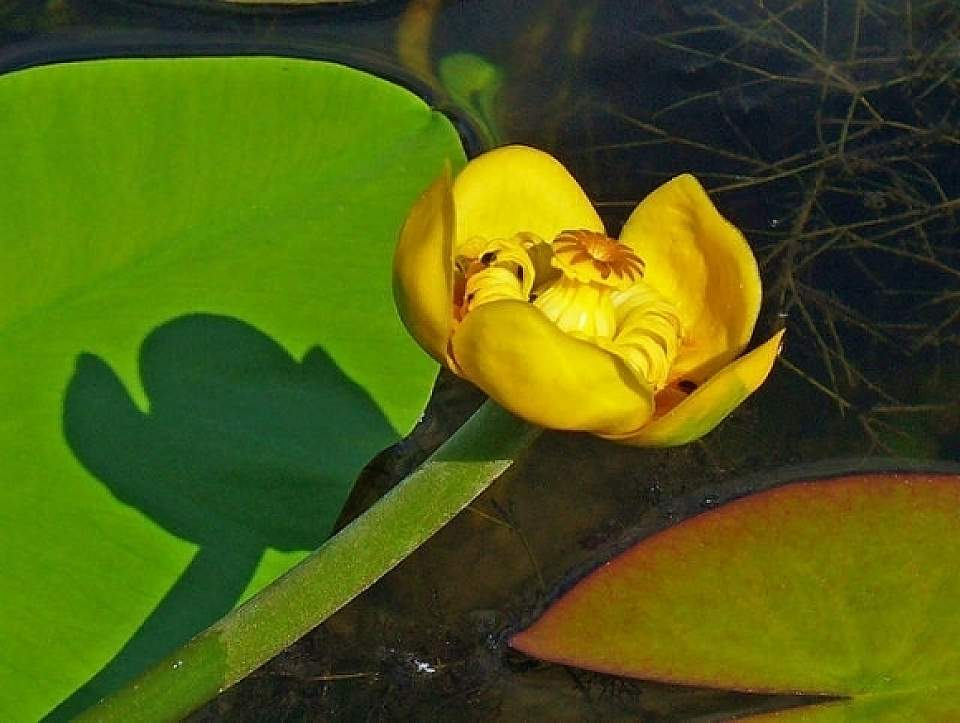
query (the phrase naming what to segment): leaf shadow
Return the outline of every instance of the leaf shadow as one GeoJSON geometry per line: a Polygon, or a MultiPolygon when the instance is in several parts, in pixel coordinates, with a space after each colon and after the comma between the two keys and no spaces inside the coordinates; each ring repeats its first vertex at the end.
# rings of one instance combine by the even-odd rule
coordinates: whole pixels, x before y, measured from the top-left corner
{"type": "Polygon", "coordinates": [[[172,534],[199,546],[193,559],[146,620],[109,663],[49,714],[48,720],[63,720],[76,715],[228,612],[238,602],[267,548],[285,551],[312,550],[329,534],[359,469],[376,453],[400,437],[368,393],[349,379],[320,347],[312,348],[299,363],[279,344],[253,326],[234,318],[205,313],[174,318],[153,330],[142,343],[138,366],[150,409],[143,413],[103,358],[81,353],[63,399],[63,433],[77,460],[120,501],[135,508],[172,534]]]}

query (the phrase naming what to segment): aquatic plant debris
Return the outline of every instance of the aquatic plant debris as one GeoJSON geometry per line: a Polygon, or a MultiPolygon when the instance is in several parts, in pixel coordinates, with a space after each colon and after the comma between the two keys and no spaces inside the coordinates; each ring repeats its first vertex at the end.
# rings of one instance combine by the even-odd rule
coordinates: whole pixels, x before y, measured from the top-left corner
{"type": "Polygon", "coordinates": [[[395,258],[395,287],[398,309],[409,330],[428,353],[455,372],[473,382],[510,412],[546,428],[585,431],[632,446],[669,446],[687,443],[708,433],[764,381],[781,348],[782,331],[738,360],[754,331],[762,294],[756,260],[742,234],[719,214],[694,176],[682,175],[662,185],[639,204],[624,227],[619,241],[607,236],[602,221],[581,188],[555,158],[526,146],[505,146],[473,159],[453,181],[448,173],[441,175],[414,206],[402,231],[395,258]]]}
{"type": "MultiPolygon", "coordinates": [[[[654,104],[643,94],[592,98],[600,138],[575,152],[573,158],[603,168],[614,163],[645,165],[652,178],[693,168],[724,207],[761,210],[737,214],[757,254],[765,283],[767,308],[790,319],[790,342],[780,364],[830,401],[851,429],[856,429],[874,454],[915,456],[931,454],[928,432],[956,414],[955,395],[945,400],[911,387],[897,370],[922,368],[955,344],[960,326],[957,244],[960,185],[955,158],[960,138],[956,100],[960,87],[956,58],[960,5],[951,1],[861,0],[852,3],[821,0],[770,3],[726,0],[686,6],[670,20],[631,30],[635,44],[660,62],[648,70],[638,67],[634,84],[660,88],[654,104]],[[662,67],[677,69],[664,79],[662,67]],[[895,360],[878,366],[876,358],[895,360]]],[[[635,204],[628,192],[607,190],[599,204],[609,212],[635,204]]]]}
{"type": "Polygon", "coordinates": [[[776,713],[776,719],[833,720],[942,720],[960,717],[960,654],[955,643],[960,629],[960,474],[895,472],[843,476],[814,481],[797,481],[732,501],[646,538],[586,576],[548,608],[536,622],[510,639],[510,645],[539,658],[622,676],[743,691],[819,694],[843,699],[776,713]]]}

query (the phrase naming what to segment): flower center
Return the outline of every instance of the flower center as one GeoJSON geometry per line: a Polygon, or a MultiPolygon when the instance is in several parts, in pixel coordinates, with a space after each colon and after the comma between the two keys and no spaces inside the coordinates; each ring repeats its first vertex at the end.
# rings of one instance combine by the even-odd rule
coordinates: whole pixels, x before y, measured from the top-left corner
{"type": "Polygon", "coordinates": [[[643,276],[644,263],[630,247],[601,233],[587,230],[571,230],[560,233],[551,245],[554,253],[553,263],[567,278],[574,279],[583,283],[594,283],[622,290],[628,287],[643,276]]]}
{"type": "Polygon", "coordinates": [[[479,305],[504,300],[531,302],[565,333],[597,345],[618,356],[657,392],[670,382],[670,371],[683,339],[683,331],[675,307],[642,279],[645,263],[627,246],[592,230],[563,231],[550,245],[531,233],[520,233],[508,239],[470,238],[458,248],[454,271],[454,317],[458,322],[479,305]]]}

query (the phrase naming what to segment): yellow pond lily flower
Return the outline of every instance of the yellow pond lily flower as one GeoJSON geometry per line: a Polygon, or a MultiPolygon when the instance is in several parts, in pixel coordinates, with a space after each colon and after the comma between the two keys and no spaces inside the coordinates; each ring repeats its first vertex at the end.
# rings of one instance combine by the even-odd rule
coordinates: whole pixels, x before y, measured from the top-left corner
{"type": "Polygon", "coordinates": [[[584,431],[634,446],[682,445],[709,432],[764,381],[780,349],[782,332],[739,359],[752,333],[760,307],[761,285],[756,261],[743,235],[719,214],[696,178],[684,174],[662,185],[642,201],[626,222],[618,241],[608,237],[599,216],[575,180],[554,157],[526,146],[507,146],[473,159],[454,180],[447,170],[427,189],[412,209],[401,232],[394,261],[395,296],[402,320],[419,344],[438,361],[475,384],[513,414],[546,428],[584,431]]]}

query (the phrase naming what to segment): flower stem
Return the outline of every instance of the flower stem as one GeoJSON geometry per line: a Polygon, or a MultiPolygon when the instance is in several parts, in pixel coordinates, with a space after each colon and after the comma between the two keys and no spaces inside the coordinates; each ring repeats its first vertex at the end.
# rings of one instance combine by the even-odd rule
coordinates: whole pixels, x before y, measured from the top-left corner
{"type": "Polygon", "coordinates": [[[390,491],[372,507],[275,582],[80,717],[81,721],[166,721],[180,719],[219,694],[311,630],[382,577],[460,512],[512,464],[516,456],[536,438],[540,430],[512,416],[489,400],[461,428],[422,465],[390,491]]]}

